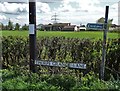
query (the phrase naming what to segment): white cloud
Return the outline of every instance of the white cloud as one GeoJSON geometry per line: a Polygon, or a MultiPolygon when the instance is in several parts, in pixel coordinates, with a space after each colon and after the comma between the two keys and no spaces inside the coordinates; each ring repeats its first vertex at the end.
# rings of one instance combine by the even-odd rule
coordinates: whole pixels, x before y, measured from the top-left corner
{"type": "Polygon", "coordinates": [[[36,4],[37,8],[37,12],[43,13],[41,12],[46,13],[50,12],[50,10],[51,10],[48,4],[46,3],[37,2],[37,6],[36,4]]]}
{"type": "MultiPolygon", "coordinates": [[[[100,17],[104,17],[105,15],[105,8],[106,4],[102,5],[101,4],[100,0],[63,0],[62,3],[59,8],[54,9],[57,13],[58,11],[58,16],[60,11],[61,14],[59,14],[63,17],[61,17],[61,21],[76,22],[78,24],[80,22],[82,22],[86,24],[86,23],[91,22],[96,22],[100,17]],[[77,8],[73,7],[72,3],[77,3],[77,5],[78,3],[77,8]]],[[[113,23],[116,23],[117,24],[118,17],[117,19],[118,11],[118,3],[113,4],[115,3],[112,4],[114,5],[110,5],[109,13],[109,17],[110,19],[113,18],[113,23]]]]}
{"type": "Polygon", "coordinates": [[[23,4],[11,3],[3,2],[5,3],[0,3],[0,12],[8,13],[15,14],[20,14],[22,12],[27,12],[28,11],[28,7],[27,4],[23,4]]]}
{"type": "Polygon", "coordinates": [[[0,2],[28,2],[28,0],[0,0],[0,2]]]}
{"type": "Polygon", "coordinates": [[[19,3],[17,2],[24,3],[28,3],[29,1],[32,2],[42,2],[49,3],[60,2],[62,0],[0,0],[0,2],[14,2],[19,3]]]}
{"type": "Polygon", "coordinates": [[[109,14],[109,18],[112,19],[113,19],[113,23],[119,24],[118,23],[118,3],[114,3],[114,4],[110,6],[109,14]]]}
{"type": "MultiPolygon", "coordinates": [[[[28,24],[29,22],[28,23],[29,19],[28,21],[29,17],[28,13],[29,11],[29,5],[26,3],[20,4],[22,3],[13,3],[3,2],[5,3],[0,3],[0,13],[4,14],[9,17],[5,17],[5,15],[3,18],[3,14],[1,17],[0,15],[0,19],[7,19],[8,21],[9,18],[16,23],[17,22],[23,25],[24,23],[28,24]],[[11,16],[14,15],[14,17],[11,16]]],[[[36,15],[41,17],[41,13],[44,14],[44,13],[46,14],[42,17],[44,19],[42,21],[48,22],[46,21],[50,20],[50,15],[48,19],[48,14],[49,14],[51,10],[48,4],[46,3],[37,2],[36,5],[36,10],[38,14],[36,15]],[[44,18],[46,17],[47,17],[45,21],[44,18]]],[[[41,19],[41,18],[37,18],[36,21],[37,19],[37,23],[39,23],[41,19]]]]}
{"type": "MultiPolygon", "coordinates": [[[[25,4],[17,3],[13,3],[3,2],[5,3],[0,3],[0,12],[8,13],[13,14],[19,14],[23,12],[29,12],[29,5],[24,3],[25,4]]],[[[46,13],[50,12],[50,8],[48,4],[46,3],[37,2],[36,4],[37,8],[36,6],[37,12],[42,12],[46,13]]]]}
{"type": "MultiPolygon", "coordinates": [[[[51,16],[56,12],[58,14],[58,18],[59,18],[61,22],[70,22],[76,24],[84,23],[85,24],[89,22],[96,22],[96,20],[100,18],[105,16],[105,8],[106,4],[102,5],[100,0],[37,0],[41,2],[37,2],[36,4],[37,8],[37,16],[36,21],[37,19],[37,24],[42,23],[47,23],[51,22],[51,16]],[[52,6],[53,2],[55,3],[56,2],[58,6],[52,6]],[[51,9],[54,8],[53,10],[51,9]],[[51,7],[50,5],[51,3],[51,7]]],[[[15,22],[19,22],[23,24],[24,23],[28,23],[28,12],[29,12],[28,5],[29,7],[28,3],[20,4],[21,3],[11,3],[3,2],[5,3],[0,3],[0,12],[2,12],[16,14],[16,13],[20,14],[18,17],[18,15],[13,19],[15,22]],[[24,15],[20,13],[23,12],[27,12],[24,15]]],[[[118,11],[118,4],[116,3],[112,3],[114,4],[110,5],[109,16],[110,19],[113,18],[113,23],[116,23],[117,25],[118,17],[117,19],[118,11]]],[[[30,1],[28,0],[27,0],[27,2],[30,1]]],[[[19,1],[21,0],[17,0],[19,1]]]]}
{"type": "Polygon", "coordinates": [[[62,3],[59,8],[54,9],[57,13],[58,11],[58,16],[60,11],[60,14],[61,18],[60,16],[61,21],[66,21],[75,23],[76,22],[78,24],[82,22],[85,23],[92,22],[96,22],[97,19],[104,16],[104,7],[97,6],[100,4],[99,0],[83,0],[85,1],[79,0],[63,0],[62,3]],[[74,3],[78,4],[78,6],[76,9],[72,3],[74,3]]]}
{"type": "Polygon", "coordinates": [[[17,16],[16,19],[19,20],[27,18],[24,16],[17,16]]]}
{"type": "Polygon", "coordinates": [[[111,5],[111,9],[112,8],[116,10],[118,10],[118,3],[113,3],[115,4],[111,5]]]}
{"type": "Polygon", "coordinates": [[[15,22],[13,23],[20,23],[21,25],[28,24],[29,24],[29,18],[28,14],[22,14],[24,15],[20,15],[15,18],[13,18],[10,20],[15,22]]]}
{"type": "Polygon", "coordinates": [[[0,15],[0,20],[6,20],[7,19],[6,16],[2,15],[0,15]]]}
{"type": "MultiPolygon", "coordinates": [[[[90,10],[88,11],[92,10],[90,11],[94,10],[94,6],[97,4],[100,4],[99,0],[87,0],[81,1],[83,0],[63,0],[62,3],[63,7],[66,6],[66,7],[69,6],[71,2],[72,4],[73,2],[78,4],[80,6],[78,8],[82,10],[90,10]]],[[[68,7],[68,8],[69,8],[70,7],[68,7]]]]}

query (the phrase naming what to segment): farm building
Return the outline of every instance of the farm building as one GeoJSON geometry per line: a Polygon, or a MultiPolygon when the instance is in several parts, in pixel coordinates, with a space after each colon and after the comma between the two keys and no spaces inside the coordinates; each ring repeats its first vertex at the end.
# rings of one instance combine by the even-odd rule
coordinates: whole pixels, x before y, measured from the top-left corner
{"type": "Polygon", "coordinates": [[[42,25],[41,28],[42,29],[45,31],[51,31],[52,29],[52,25],[48,24],[50,25],[42,25]]]}
{"type": "Polygon", "coordinates": [[[68,23],[53,23],[55,24],[51,24],[43,25],[41,28],[46,31],[62,31],[65,26],[70,26],[72,24],[68,23]]]}
{"type": "Polygon", "coordinates": [[[78,27],[75,25],[72,25],[68,26],[63,26],[65,27],[61,30],[64,31],[78,31],[78,27]]]}
{"type": "Polygon", "coordinates": [[[120,29],[120,25],[112,24],[109,29],[109,30],[113,30],[120,29]]]}
{"type": "Polygon", "coordinates": [[[52,25],[52,30],[55,31],[61,31],[64,27],[65,26],[70,26],[70,23],[56,23],[52,25]]]}

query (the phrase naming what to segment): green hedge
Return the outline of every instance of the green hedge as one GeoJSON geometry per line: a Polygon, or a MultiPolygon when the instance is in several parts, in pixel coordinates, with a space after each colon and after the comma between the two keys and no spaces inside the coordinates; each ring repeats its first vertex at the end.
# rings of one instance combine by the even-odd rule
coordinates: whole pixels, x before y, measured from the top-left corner
{"type": "Polygon", "coordinates": [[[101,91],[105,90],[106,91],[119,91],[120,89],[120,80],[114,80],[111,76],[111,80],[107,81],[103,81],[99,80],[99,78],[95,76],[93,72],[91,72],[84,77],[79,78],[73,77],[75,76],[65,75],[55,75],[55,74],[51,76],[47,75],[38,76],[40,75],[38,74],[29,72],[26,70],[23,71],[10,69],[11,70],[9,70],[3,69],[5,70],[0,70],[0,73],[2,73],[2,81],[1,86],[2,84],[2,90],[5,91],[37,91],[79,91],[83,90],[96,91],[96,90],[101,91]],[[15,71],[19,72],[19,76],[18,73],[17,75],[15,71]]]}
{"type": "MultiPolygon", "coordinates": [[[[64,62],[80,62],[85,63],[87,64],[87,68],[84,72],[83,71],[84,75],[92,71],[96,74],[99,74],[100,70],[100,64],[102,56],[102,40],[94,41],[90,39],[82,39],[74,38],[56,37],[43,37],[41,38],[37,38],[37,41],[36,46],[37,44],[36,53],[37,59],[48,60],[64,62]]],[[[8,68],[8,67],[16,65],[23,66],[27,67],[29,63],[29,42],[28,38],[8,36],[9,37],[2,37],[2,48],[3,64],[3,68],[8,68]]],[[[119,62],[120,56],[120,39],[109,39],[107,42],[107,50],[106,69],[106,79],[108,79],[110,78],[110,74],[113,74],[116,79],[118,74],[119,76],[120,74],[120,60],[119,62]]],[[[50,73],[52,69],[53,72],[54,70],[54,73],[63,73],[67,71],[69,73],[71,72],[77,74],[78,76],[81,71],[65,69],[61,68],[49,67],[38,67],[38,69],[41,73],[42,71],[50,73]]]]}

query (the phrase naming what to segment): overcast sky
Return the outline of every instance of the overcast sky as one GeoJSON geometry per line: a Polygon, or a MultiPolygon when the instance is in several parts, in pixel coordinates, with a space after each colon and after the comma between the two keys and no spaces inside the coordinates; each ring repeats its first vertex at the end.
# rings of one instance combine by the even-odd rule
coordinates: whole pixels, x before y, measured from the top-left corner
{"type": "MultiPolygon", "coordinates": [[[[57,22],[69,22],[73,24],[79,25],[80,24],[86,24],[92,22],[92,23],[96,22],[96,20],[100,18],[105,16],[105,6],[108,5],[109,5],[110,9],[109,12],[109,18],[112,19],[113,17],[113,23],[118,24],[118,1],[120,0],[37,0],[38,2],[36,3],[37,17],[37,24],[47,24],[52,22],[51,17],[56,13],[58,16],[59,21],[57,22]]],[[[0,0],[0,22],[7,24],[8,20],[10,19],[15,23],[19,23],[22,25],[26,23],[27,25],[28,23],[28,16],[29,18],[28,11],[29,11],[28,4],[28,0],[0,0]],[[9,2],[17,2],[15,3],[7,3],[9,2]],[[19,2],[26,2],[24,3],[17,3],[19,2]]]]}

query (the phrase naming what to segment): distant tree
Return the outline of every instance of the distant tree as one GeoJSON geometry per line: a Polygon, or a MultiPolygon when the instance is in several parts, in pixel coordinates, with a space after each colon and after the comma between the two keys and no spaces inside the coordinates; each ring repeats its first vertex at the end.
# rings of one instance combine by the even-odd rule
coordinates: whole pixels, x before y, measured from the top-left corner
{"type": "Polygon", "coordinates": [[[2,22],[1,25],[2,30],[4,30],[4,24],[2,22]]]}
{"type": "Polygon", "coordinates": [[[15,30],[20,30],[20,25],[21,24],[17,23],[15,25],[15,30]]]}
{"type": "Polygon", "coordinates": [[[98,19],[97,22],[98,23],[104,23],[104,19],[106,18],[102,17],[98,19]]]}
{"type": "Polygon", "coordinates": [[[0,23],[0,30],[2,30],[2,23],[0,23]]]}
{"type": "Polygon", "coordinates": [[[0,23],[0,30],[5,30],[5,27],[3,23],[0,23]]]}
{"type": "Polygon", "coordinates": [[[9,30],[8,27],[8,25],[5,25],[3,29],[4,30],[9,30]]]}
{"type": "Polygon", "coordinates": [[[13,28],[13,23],[9,18],[8,25],[8,30],[13,30],[14,26],[13,28]]]}
{"type": "MultiPolygon", "coordinates": [[[[104,23],[105,19],[106,18],[102,17],[98,19],[97,22],[98,23],[104,23]]],[[[108,28],[112,25],[113,19],[108,19],[108,28]]]]}
{"type": "Polygon", "coordinates": [[[22,30],[28,30],[29,29],[28,24],[27,26],[26,24],[22,26],[22,30]]]}

